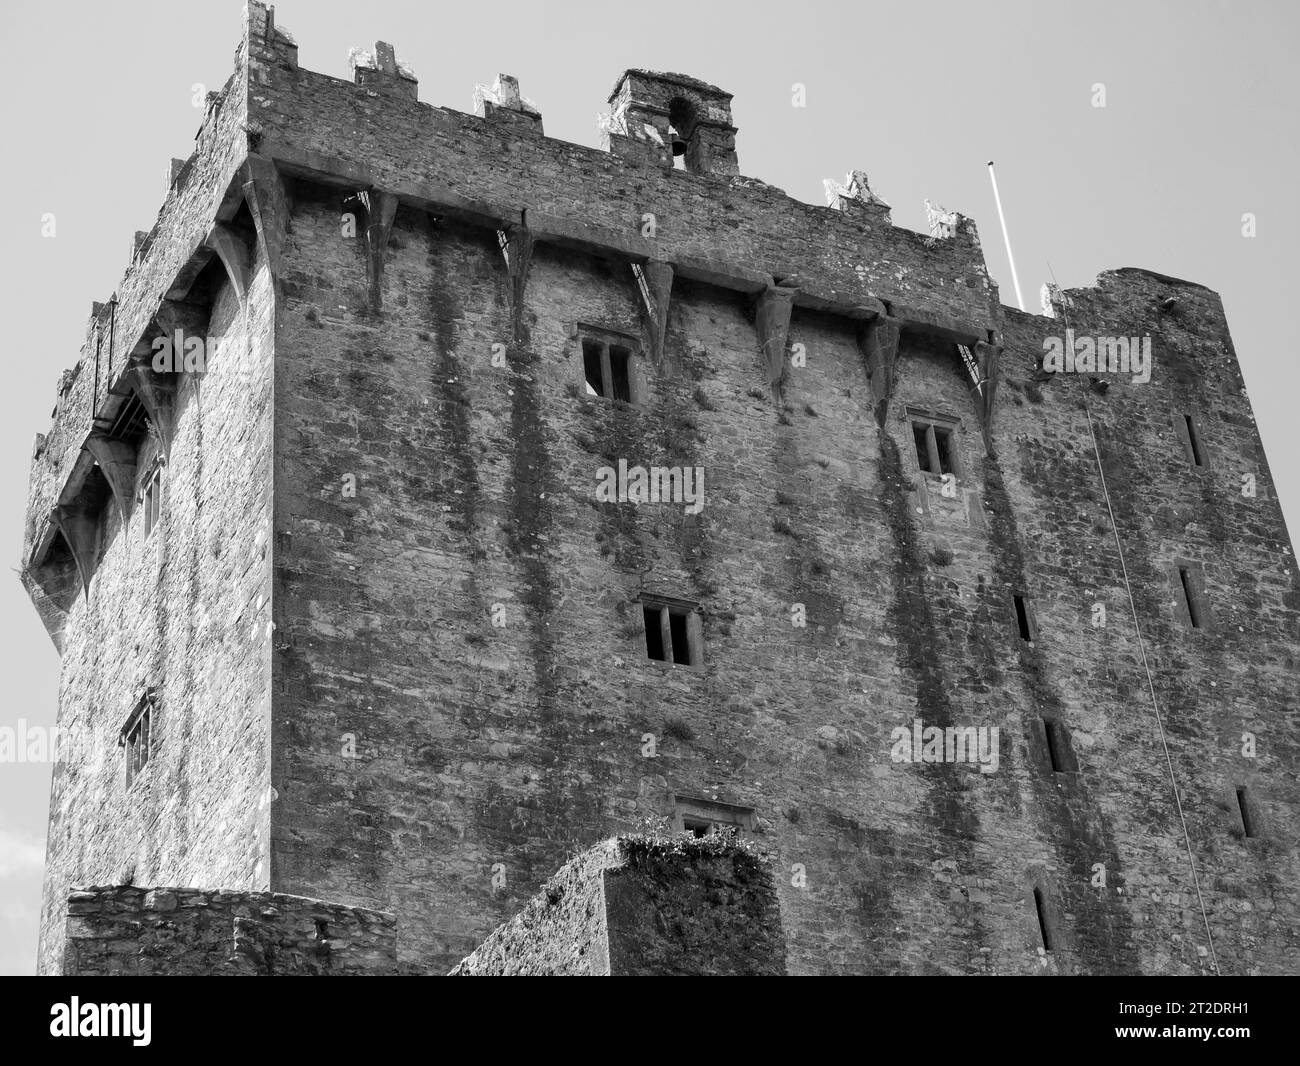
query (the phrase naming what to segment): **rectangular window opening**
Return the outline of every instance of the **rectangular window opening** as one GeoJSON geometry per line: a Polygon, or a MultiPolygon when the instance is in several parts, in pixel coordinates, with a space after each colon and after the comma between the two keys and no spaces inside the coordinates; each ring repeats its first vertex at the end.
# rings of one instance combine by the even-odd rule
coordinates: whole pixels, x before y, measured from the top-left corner
{"type": "Polygon", "coordinates": [[[1201,447],[1195,424],[1191,415],[1184,415],[1192,459],[1194,466],[1199,467],[1204,465],[1201,447]]]}
{"type": "Polygon", "coordinates": [[[153,707],[152,700],[147,696],[142,699],[133,712],[122,732],[120,742],[125,750],[126,774],[126,786],[129,787],[148,763],[151,755],[151,716],[153,707]]]}
{"type": "Polygon", "coordinates": [[[620,341],[593,327],[578,327],[582,329],[591,329],[596,335],[585,335],[581,342],[583,357],[583,371],[586,395],[634,404],[639,402],[634,379],[633,357],[639,349],[631,339],[620,341]]]}
{"type": "Polygon", "coordinates": [[[1013,595],[1020,638],[1025,641],[1031,641],[1033,637],[1024,597],[1020,595],[1013,595]]]}
{"type": "Polygon", "coordinates": [[[1179,572],[1180,580],[1184,594],[1191,624],[1193,628],[1200,628],[1202,623],[1202,615],[1200,602],[1191,576],[1186,568],[1180,567],[1179,572]]]}
{"type": "Polygon", "coordinates": [[[935,475],[958,474],[956,426],[955,421],[934,415],[929,415],[909,409],[914,444],[921,472],[935,475]]]}
{"type": "Polygon", "coordinates": [[[690,832],[695,838],[704,838],[710,831],[713,825],[708,820],[697,818],[683,817],[683,827],[685,831],[690,832]]]}
{"type": "Polygon", "coordinates": [[[1245,837],[1252,838],[1256,836],[1254,820],[1251,813],[1251,804],[1245,786],[1236,788],[1236,794],[1243,832],[1245,837]]]}
{"type": "Polygon", "coordinates": [[[1046,951],[1052,951],[1054,946],[1047,919],[1045,899],[1041,890],[1036,886],[1033,891],[1035,910],[1038,921],[1040,934],[1043,946],[1046,951]]]}
{"type": "Polygon", "coordinates": [[[668,662],[682,666],[693,666],[702,663],[699,633],[696,620],[697,608],[687,603],[678,601],[666,602],[651,599],[642,603],[642,612],[646,635],[647,657],[653,660],[668,662]]]}

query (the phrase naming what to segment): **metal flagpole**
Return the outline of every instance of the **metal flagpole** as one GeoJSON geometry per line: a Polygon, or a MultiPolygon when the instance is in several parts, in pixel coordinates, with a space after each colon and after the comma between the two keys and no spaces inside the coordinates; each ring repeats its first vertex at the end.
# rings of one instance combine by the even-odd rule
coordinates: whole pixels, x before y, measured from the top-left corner
{"type": "Polygon", "coordinates": [[[988,164],[996,204],[1002,228],[1018,304],[1021,311],[1025,310],[1013,257],[1006,224],[994,170],[994,163],[991,159],[988,164]]]}

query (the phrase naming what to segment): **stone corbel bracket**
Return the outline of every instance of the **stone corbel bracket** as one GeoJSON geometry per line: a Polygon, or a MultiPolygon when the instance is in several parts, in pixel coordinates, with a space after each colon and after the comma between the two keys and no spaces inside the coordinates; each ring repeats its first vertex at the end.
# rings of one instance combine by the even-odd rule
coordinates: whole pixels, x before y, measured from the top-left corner
{"type": "Polygon", "coordinates": [[[274,283],[278,284],[282,275],[283,249],[287,221],[289,214],[284,184],[274,163],[270,158],[250,153],[244,165],[242,190],[255,224],[260,244],[274,283]]]}
{"type": "Polygon", "coordinates": [[[179,300],[164,298],[155,312],[151,323],[152,329],[146,331],[132,351],[129,365],[119,382],[119,391],[133,392],[138,396],[159,439],[163,456],[170,457],[174,435],[182,374],[183,352],[175,347],[179,333],[183,339],[205,336],[209,317],[205,308],[179,300]],[[172,340],[174,362],[172,371],[160,371],[154,367],[155,350],[152,343],[155,332],[172,340]]]}
{"type": "Polygon", "coordinates": [[[33,565],[29,565],[20,571],[20,580],[28,593],[58,653],[62,656],[65,644],[64,633],[70,602],[58,595],[58,590],[46,588],[49,579],[41,574],[41,569],[33,565]]]}
{"type": "MultiPolygon", "coordinates": [[[[980,383],[971,390],[988,456],[994,456],[992,428],[999,374],[998,360],[1002,348],[1000,335],[995,329],[979,328],[970,323],[917,307],[890,303],[888,307],[889,317],[905,332],[924,335],[956,345],[967,345],[975,359],[980,383]]],[[[897,354],[897,343],[894,339],[894,353],[891,358],[888,348],[891,336],[885,332],[873,343],[869,331],[864,336],[863,352],[867,358],[869,376],[874,374],[873,358],[879,367],[891,371],[882,384],[883,393],[876,390],[873,375],[873,389],[878,401],[883,394],[887,399],[893,388],[893,367],[897,354]],[[873,351],[872,343],[878,344],[880,351],[873,351]]],[[[954,358],[960,362],[962,356],[954,350],[954,358]]],[[[880,410],[877,417],[883,418],[886,411],[880,410]]]]}
{"type": "MultiPolygon", "coordinates": [[[[178,331],[185,338],[206,337],[209,318],[207,308],[189,302],[164,298],[153,315],[152,326],[162,336],[171,338],[174,344],[178,331]]],[[[152,365],[154,351],[152,339],[147,331],[132,353],[134,361],[152,365]]],[[[182,351],[174,351],[177,366],[181,362],[182,351]]]]}
{"type": "Polygon", "coordinates": [[[377,314],[382,308],[382,282],[385,256],[399,199],[394,193],[373,188],[369,192],[370,207],[366,231],[367,263],[370,308],[377,314]]]}
{"type": "Polygon", "coordinates": [[[64,538],[73,556],[81,582],[84,595],[88,598],[90,582],[96,567],[99,543],[99,518],[86,507],[75,503],[56,505],[51,512],[51,521],[64,538]]]}
{"type": "Polygon", "coordinates": [[[504,228],[507,263],[510,284],[509,293],[513,344],[517,347],[527,347],[529,343],[528,332],[524,322],[525,297],[534,244],[534,237],[528,224],[526,208],[521,213],[519,223],[513,223],[504,228]]]}
{"type": "Polygon", "coordinates": [[[103,472],[117,504],[122,525],[126,526],[135,502],[134,487],[137,470],[135,449],[124,441],[117,440],[100,430],[94,430],[87,439],[84,447],[96,461],[103,472]]]}
{"type": "Polygon", "coordinates": [[[220,259],[240,303],[241,309],[245,309],[251,276],[251,266],[247,250],[243,242],[231,228],[224,223],[218,222],[211,229],[203,242],[204,247],[215,253],[220,259]]]}
{"type": "Polygon", "coordinates": [[[165,459],[170,459],[175,430],[177,389],[176,385],[179,375],[157,373],[148,362],[134,361],[131,367],[123,375],[122,384],[135,391],[144,407],[151,424],[157,432],[165,459]]]}
{"type": "Polygon", "coordinates": [[[893,395],[895,380],[895,367],[897,360],[902,324],[896,319],[880,315],[865,324],[859,332],[858,341],[865,362],[877,423],[883,428],[887,420],[889,404],[893,395]]]}
{"type": "Polygon", "coordinates": [[[786,279],[779,281],[774,280],[760,295],[757,302],[756,325],[763,363],[774,400],[780,403],[781,387],[785,373],[785,354],[791,316],[798,287],[796,279],[786,279]]]}
{"type": "Polygon", "coordinates": [[[997,342],[1000,338],[991,332],[991,341],[978,341],[974,347],[974,355],[976,359],[983,385],[981,394],[977,399],[981,427],[984,438],[987,456],[995,457],[992,433],[993,421],[996,405],[996,392],[999,381],[999,364],[1002,347],[997,342]]]}
{"type": "Polygon", "coordinates": [[[650,260],[641,266],[641,274],[645,287],[643,294],[646,303],[647,321],[650,335],[653,360],[658,364],[662,359],[675,270],[673,264],[662,260],[650,260]]]}

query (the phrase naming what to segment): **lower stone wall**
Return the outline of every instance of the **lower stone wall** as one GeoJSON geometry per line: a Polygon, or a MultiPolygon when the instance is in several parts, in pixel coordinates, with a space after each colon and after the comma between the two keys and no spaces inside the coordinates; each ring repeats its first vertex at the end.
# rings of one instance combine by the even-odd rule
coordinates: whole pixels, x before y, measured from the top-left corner
{"type": "Polygon", "coordinates": [[[785,975],[786,947],[775,884],[769,863],[746,848],[711,837],[700,840],[679,836],[664,840],[637,837],[620,839],[625,865],[605,871],[603,880],[611,975],[785,975]]]}
{"type": "MultiPolygon", "coordinates": [[[[451,972],[456,976],[525,975],[781,975],[786,973],[786,951],[774,881],[767,861],[750,842],[719,834],[697,839],[681,835],[626,835],[602,843],[567,862],[517,916],[501,926],[451,972]]],[[[64,974],[70,976],[166,975],[294,976],[419,974],[426,970],[397,960],[397,928],[393,914],[276,893],[123,886],[76,888],[68,898],[64,974]]]]}
{"type": "Polygon", "coordinates": [[[774,882],[767,861],[746,842],[718,835],[698,839],[680,836],[625,836],[599,844],[563,866],[516,917],[496,930],[451,972],[453,976],[537,975],[607,976],[636,975],[785,975],[786,952],[774,882]]]}
{"type": "Polygon", "coordinates": [[[395,920],[391,914],[276,893],[120,886],[77,888],[69,895],[64,973],[71,976],[142,975],[216,975],[239,976],[301,975],[380,975],[397,973],[395,920]]]}

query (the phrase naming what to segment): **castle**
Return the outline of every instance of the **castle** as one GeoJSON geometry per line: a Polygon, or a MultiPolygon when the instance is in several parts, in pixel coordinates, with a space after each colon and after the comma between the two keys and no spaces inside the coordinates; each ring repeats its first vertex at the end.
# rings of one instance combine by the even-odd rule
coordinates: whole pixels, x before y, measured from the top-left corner
{"type": "MultiPolygon", "coordinates": [[[[62,658],[59,726],[86,739],[53,775],[39,968],[122,973],[146,954],[167,972],[202,971],[234,929],[248,972],[267,971],[267,942],[318,960],[354,943],[358,968],[445,974],[522,911],[576,851],[574,900],[623,861],[598,842],[659,816],[703,847],[724,826],[770,855],[761,966],[796,974],[1281,973],[1300,956],[1296,692],[1300,578],[1218,296],[1202,286],[1132,267],[1104,273],[1093,288],[1048,291],[1042,316],[1002,306],[970,219],[935,212],[930,235],[903,229],[857,169],[814,207],[740,172],[728,93],[690,77],[628,69],[614,86],[601,150],[546,138],[541,113],[506,75],[476,93],[474,115],[426,104],[390,45],[352,54],[352,82],[307,71],[272,8],[250,1],[232,77],[208,102],[191,158],[173,162],[165,202],[110,301],[95,303],[78,363],[60,381],[55,419],[34,449],[21,577],[62,658]],[[94,924],[127,914],[115,940],[94,924]]],[[[726,908],[733,897],[694,886],[691,899],[726,908]]]]}

